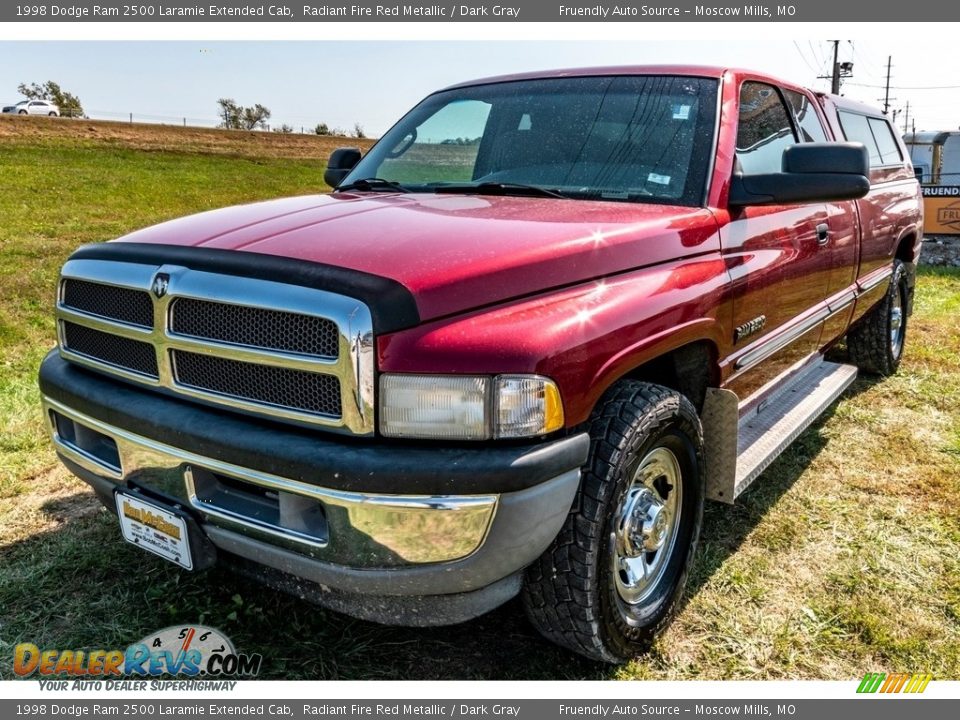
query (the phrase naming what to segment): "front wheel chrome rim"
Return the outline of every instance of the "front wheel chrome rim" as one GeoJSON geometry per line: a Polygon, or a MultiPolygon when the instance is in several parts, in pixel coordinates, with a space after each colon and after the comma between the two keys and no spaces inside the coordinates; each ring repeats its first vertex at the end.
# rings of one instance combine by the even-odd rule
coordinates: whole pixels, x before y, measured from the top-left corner
{"type": "Polygon", "coordinates": [[[900,287],[896,285],[891,303],[889,316],[890,338],[890,347],[893,357],[898,357],[902,349],[904,332],[903,321],[903,304],[902,293],[900,287]]]}
{"type": "Polygon", "coordinates": [[[627,605],[636,605],[645,601],[658,586],[664,575],[677,540],[682,503],[682,482],[680,466],[674,453],[665,447],[658,447],[649,452],[639,464],[614,516],[612,571],[618,595],[627,605]]]}

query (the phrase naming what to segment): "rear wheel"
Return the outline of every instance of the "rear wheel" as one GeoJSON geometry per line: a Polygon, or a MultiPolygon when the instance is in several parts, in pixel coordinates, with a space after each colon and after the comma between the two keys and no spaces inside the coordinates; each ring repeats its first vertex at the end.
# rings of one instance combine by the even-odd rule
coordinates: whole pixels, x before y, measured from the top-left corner
{"type": "Polygon", "coordinates": [[[57,113],[55,112],[51,112],[47,114],[49,115],[47,116],[52,117],[56,117],[57,115],[57,113]]]}
{"type": "Polygon", "coordinates": [[[864,371],[885,376],[893,374],[897,370],[903,354],[908,318],[909,286],[906,268],[900,260],[895,260],[889,287],[882,301],[869,311],[847,335],[847,345],[851,362],[864,371]]]}
{"type": "Polygon", "coordinates": [[[575,503],[560,534],[549,549],[527,571],[523,595],[525,608],[532,623],[549,639],[590,658],[617,664],[646,651],[656,634],[668,625],[679,605],[702,520],[704,493],[701,426],[695,410],[687,398],[665,387],[647,383],[625,382],[598,408],[591,421],[592,447],[575,503]]]}

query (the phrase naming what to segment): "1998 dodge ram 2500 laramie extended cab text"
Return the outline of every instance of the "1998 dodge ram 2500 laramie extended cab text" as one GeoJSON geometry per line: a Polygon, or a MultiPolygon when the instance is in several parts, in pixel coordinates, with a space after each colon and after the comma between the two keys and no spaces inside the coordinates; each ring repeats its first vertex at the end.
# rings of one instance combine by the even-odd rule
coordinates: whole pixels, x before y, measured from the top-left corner
{"type": "Polygon", "coordinates": [[[39,383],[57,454],[119,515],[123,537],[191,570],[222,562],[347,614],[393,624],[434,625],[460,623],[521,594],[531,622],[550,639],[589,657],[617,663],[642,651],[677,610],[700,529],[704,499],[730,503],[851,383],[857,372],[894,373],[902,355],[921,240],[921,197],[906,151],[887,119],[873,109],[751,72],[707,67],[615,67],[519,75],[467,83],[429,95],[364,155],[347,147],[333,152],[325,176],[334,193],[261,202],[182,218],[76,251],[63,267],[56,307],[59,347],[42,362],[39,383]],[[824,354],[845,338],[846,356],[824,354]]]}

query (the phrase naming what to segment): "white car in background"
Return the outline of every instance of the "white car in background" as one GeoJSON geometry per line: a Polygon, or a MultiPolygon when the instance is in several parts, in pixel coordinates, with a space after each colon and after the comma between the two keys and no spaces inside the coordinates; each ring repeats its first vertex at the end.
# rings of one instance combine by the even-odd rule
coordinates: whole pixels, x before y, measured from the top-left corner
{"type": "Polygon", "coordinates": [[[24,100],[14,105],[4,106],[2,112],[6,114],[33,115],[40,115],[56,117],[60,115],[58,106],[47,101],[41,100],[24,100]]]}

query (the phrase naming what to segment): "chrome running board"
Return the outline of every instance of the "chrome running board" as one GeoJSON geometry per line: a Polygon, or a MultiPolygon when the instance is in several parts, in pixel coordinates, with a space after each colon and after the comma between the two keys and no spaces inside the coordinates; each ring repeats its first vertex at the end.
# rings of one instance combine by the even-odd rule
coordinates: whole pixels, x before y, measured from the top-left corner
{"type": "Polygon", "coordinates": [[[737,396],[728,390],[712,388],[708,390],[702,418],[704,427],[707,467],[706,495],[709,499],[731,503],[808,427],[824,412],[856,378],[857,368],[851,365],[838,364],[821,360],[809,364],[767,398],[755,403],[740,417],[740,406],[737,396]]]}

